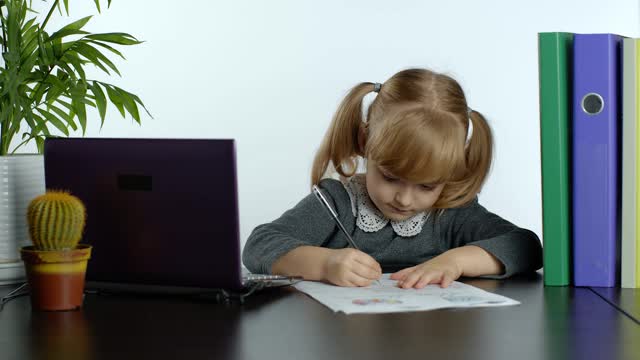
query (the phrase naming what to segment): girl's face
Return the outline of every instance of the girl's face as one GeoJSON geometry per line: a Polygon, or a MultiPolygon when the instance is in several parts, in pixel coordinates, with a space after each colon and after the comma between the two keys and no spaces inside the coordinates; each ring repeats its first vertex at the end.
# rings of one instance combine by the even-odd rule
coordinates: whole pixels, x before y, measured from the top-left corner
{"type": "Polygon", "coordinates": [[[438,199],[444,187],[444,184],[421,184],[411,183],[394,175],[387,172],[378,166],[376,162],[367,159],[366,185],[369,196],[378,209],[382,212],[385,217],[391,220],[398,221],[405,220],[419,213],[430,209],[438,199]]]}

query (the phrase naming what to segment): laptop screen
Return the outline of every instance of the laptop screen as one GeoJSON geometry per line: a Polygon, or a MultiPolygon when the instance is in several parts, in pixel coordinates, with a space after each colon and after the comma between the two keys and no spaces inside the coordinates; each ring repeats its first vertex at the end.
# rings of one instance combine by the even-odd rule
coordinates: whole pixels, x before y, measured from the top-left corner
{"type": "Polygon", "coordinates": [[[44,143],[46,189],[67,190],[83,201],[87,212],[86,226],[82,242],[93,246],[92,255],[87,268],[87,281],[133,284],[235,289],[241,288],[239,225],[235,141],[231,139],[142,139],[88,138],[49,138],[44,143]]]}

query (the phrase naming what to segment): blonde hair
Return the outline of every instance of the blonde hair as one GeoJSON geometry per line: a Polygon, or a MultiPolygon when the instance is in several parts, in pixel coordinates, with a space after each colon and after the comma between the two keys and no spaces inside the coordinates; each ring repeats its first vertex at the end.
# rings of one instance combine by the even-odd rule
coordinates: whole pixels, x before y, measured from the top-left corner
{"type": "Polygon", "coordinates": [[[439,209],[456,207],[473,200],[483,185],[491,166],[493,141],[491,130],[485,118],[479,112],[469,110],[463,90],[457,82],[449,76],[424,69],[407,69],[395,74],[382,85],[377,96],[368,109],[365,123],[362,116],[363,97],[374,90],[375,84],[367,82],[359,84],[352,88],[338,108],[314,160],[311,175],[312,184],[316,184],[326,175],[330,164],[343,177],[353,176],[357,170],[359,157],[364,157],[375,161],[384,169],[394,175],[415,183],[444,183],[443,191],[433,207],[439,209]],[[362,125],[366,131],[366,146],[361,150],[357,138],[362,125]],[[466,140],[470,121],[474,132],[467,143],[466,140]]]}

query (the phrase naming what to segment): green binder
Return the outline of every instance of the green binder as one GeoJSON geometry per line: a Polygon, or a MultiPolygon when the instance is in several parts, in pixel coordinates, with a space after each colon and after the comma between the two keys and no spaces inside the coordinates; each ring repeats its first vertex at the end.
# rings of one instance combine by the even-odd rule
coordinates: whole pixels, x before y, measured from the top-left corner
{"type": "Polygon", "coordinates": [[[570,139],[571,89],[570,66],[571,62],[573,34],[561,32],[538,33],[540,104],[540,127],[542,190],[544,285],[565,286],[570,284],[570,244],[571,234],[570,159],[570,139]]]}

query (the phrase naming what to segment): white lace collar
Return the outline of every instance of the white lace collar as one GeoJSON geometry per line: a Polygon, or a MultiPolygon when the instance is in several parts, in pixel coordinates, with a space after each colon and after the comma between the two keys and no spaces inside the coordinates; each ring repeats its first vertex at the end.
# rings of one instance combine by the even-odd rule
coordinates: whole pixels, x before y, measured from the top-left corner
{"type": "Polygon", "coordinates": [[[343,184],[350,198],[353,214],[356,218],[356,225],[362,230],[366,232],[374,232],[378,231],[384,227],[390,222],[393,229],[396,234],[403,237],[411,237],[420,233],[424,224],[430,215],[426,212],[422,212],[402,221],[396,221],[390,220],[384,216],[371,200],[366,190],[365,177],[362,173],[350,178],[343,184]]]}

